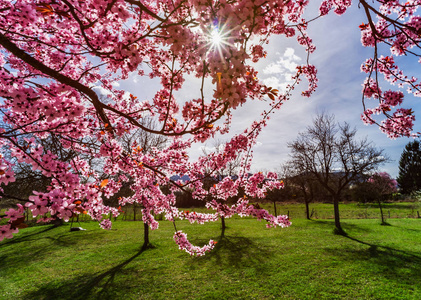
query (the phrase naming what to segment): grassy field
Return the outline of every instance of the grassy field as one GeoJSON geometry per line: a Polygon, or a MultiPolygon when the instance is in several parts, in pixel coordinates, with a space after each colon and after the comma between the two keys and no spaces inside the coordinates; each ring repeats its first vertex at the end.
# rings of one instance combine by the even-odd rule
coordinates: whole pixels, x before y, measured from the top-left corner
{"type": "Polygon", "coordinates": [[[293,225],[285,229],[266,229],[263,222],[247,218],[241,219],[228,219],[225,237],[220,238],[220,223],[192,226],[185,222],[177,222],[178,229],[185,230],[194,243],[204,244],[210,237],[218,241],[215,250],[203,257],[192,257],[178,249],[172,239],[174,230],[172,223],[163,220],[159,229],[151,233],[152,249],[141,252],[142,222],[116,221],[111,231],[101,230],[96,222],[81,223],[87,231],[69,232],[69,225],[57,227],[39,226],[24,229],[13,239],[0,242],[0,299],[330,299],[421,299],[421,219],[389,219],[390,226],[380,226],[377,219],[343,219],[343,226],[349,236],[333,235],[333,220],[316,220],[292,219],[293,225]]]}
{"type": "MultiPolygon", "coordinates": [[[[358,203],[347,203],[340,205],[340,213],[342,218],[349,219],[380,219],[380,212],[378,204],[374,203],[368,203],[364,204],[358,203]]],[[[383,212],[386,219],[395,218],[418,218],[421,213],[421,201],[415,201],[413,202],[397,202],[383,203],[383,212]]],[[[288,214],[292,219],[305,218],[305,205],[301,203],[287,203],[279,202],[277,205],[277,214],[288,214]]],[[[312,216],[311,219],[333,219],[333,205],[329,203],[310,203],[310,212],[312,216]]],[[[123,208],[125,213],[119,216],[117,220],[134,220],[133,207],[129,205],[123,208]]],[[[259,205],[266,209],[271,213],[274,214],[274,210],[273,203],[259,203],[259,205]]],[[[210,212],[205,208],[186,208],[190,211],[205,212],[210,212]]],[[[141,219],[141,208],[137,207],[136,218],[137,221],[141,219]]],[[[90,217],[86,215],[80,215],[80,220],[83,221],[90,220],[90,217]]],[[[29,210],[28,218],[30,222],[35,223],[33,220],[29,210]]],[[[0,209],[0,214],[4,212],[7,209],[0,209]]],[[[7,220],[1,220],[0,224],[5,223],[7,220]]]]}
{"type": "MultiPolygon", "coordinates": [[[[341,217],[348,219],[371,219],[380,218],[380,211],[377,203],[367,203],[363,204],[359,203],[349,203],[345,204],[341,204],[340,209],[341,217]]],[[[383,211],[386,218],[417,218],[419,213],[421,215],[421,202],[417,201],[415,202],[398,202],[382,203],[383,211]]],[[[287,214],[292,218],[305,218],[305,205],[300,203],[286,203],[280,202],[276,204],[277,206],[277,214],[287,214]]],[[[310,203],[310,211],[313,219],[334,219],[332,203],[310,203]]],[[[133,209],[130,207],[124,207],[126,214],[124,217],[128,220],[133,220],[133,209]]],[[[272,213],[274,213],[274,208],[272,203],[258,204],[272,213]]],[[[207,208],[189,208],[190,211],[208,212],[207,208]]],[[[141,212],[139,207],[137,213],[137,219],[141,218],[141,212]]],[[[118,218],[123,219],[123,214],[118,218]]]]}

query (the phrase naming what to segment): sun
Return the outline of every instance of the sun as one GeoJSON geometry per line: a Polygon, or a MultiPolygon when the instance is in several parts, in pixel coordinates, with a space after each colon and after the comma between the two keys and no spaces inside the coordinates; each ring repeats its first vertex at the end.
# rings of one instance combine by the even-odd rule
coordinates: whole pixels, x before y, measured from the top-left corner
{"type": "Polygon", "coordinates": [[[210,35],[210,41],[213,47],[220,47],[223,42],[223,39],[217,27],[214,27],[211,32],[210,35]]]}
{"type": "Polygon", "coordinates": [[[214,23],[208,30],[206,35],[207,35],[208,44],[210,47],[210,51],[211,49],[215,49],[220,52],[223,48],[227,47],[232,46],[228,41],[230,36],[230,31],[225,28],[225,26],[214,22],[214,23]]]}

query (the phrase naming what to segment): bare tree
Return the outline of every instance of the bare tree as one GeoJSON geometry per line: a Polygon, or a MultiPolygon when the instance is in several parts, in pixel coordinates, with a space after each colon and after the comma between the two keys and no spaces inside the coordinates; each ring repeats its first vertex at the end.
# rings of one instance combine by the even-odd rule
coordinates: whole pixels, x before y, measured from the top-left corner
{"type": "Polygon", "coordinates": [[[308,173],[313,174],[318,183],[325,188],[332,198],[334,206],[334,211],[336,232],[340,234],[345,234],[340,223],[339,204],[342,194],[349,186],[353,182],[357,180],[366,174],[370,174],[381,164],[389,159],[383,154],[384,150],[375,148],[366,138],[359,140],[356,137],[356,129],[351,129],[349,123],[340,124],[336,122],[333,115],[320,114],[314,120],[312,126],[307,127],[306,131],[299,134],[298,138],[293,142],[288,144],[292,152],[292,162],[298,165],[302,163],[308,173]]]}

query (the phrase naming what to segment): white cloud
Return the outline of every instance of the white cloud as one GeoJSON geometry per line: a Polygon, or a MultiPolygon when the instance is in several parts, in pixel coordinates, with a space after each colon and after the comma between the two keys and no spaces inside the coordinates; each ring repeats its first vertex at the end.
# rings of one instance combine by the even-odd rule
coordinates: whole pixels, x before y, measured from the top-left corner
{"type": "Polygon", "coordinates": [[[277,61],[271,63],[264,68],[262,72],[265,75],[272,75],[262,79],[265,85],[270,86],[276,88],[280,90],[284,90],[287,84],[292,83],[292,77],[295,73],[298,65],[297,63],[302,59],[295,54],[295,50],[289,47],[285,49],[283,56],[279,57],[277,61]]]}
{"type": "Polygon", "coordinates": [[[100,98],[106,98],[111,95],[111,92],[110,91],[106,89],[101,86],[96,86],[92,88],[97,94],[100,98]]]}
{"type": "Polygon", "coordinates": [[[293,72],[295,71],[297,66],[297,62],[301,61],[301,58],[295,54],[295,50],[293,48],[287,47],[283,55],[275,62],[270,63],[270,64],[263,69],[263,73],[266,74],[281,74],[285,73],[285,71],[293,72]]]}

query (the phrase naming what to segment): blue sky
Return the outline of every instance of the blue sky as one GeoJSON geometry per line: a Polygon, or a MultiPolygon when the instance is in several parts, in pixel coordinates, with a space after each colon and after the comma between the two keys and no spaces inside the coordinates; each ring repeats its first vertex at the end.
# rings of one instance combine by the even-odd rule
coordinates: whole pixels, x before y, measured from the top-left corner
{"type": "MultiPolygon", "coordinates": [[[[392,140],[382,133],[377,126],[367,126],[362,123],[360,116],[363,110],[361,102],[361,96],[362,86],[365,76],[360,70],[361,63],[372,54],[373,49],[363,47],[360,42],[360,30],[358,26],[363,22],[367,22],[363,11],[355,4],[342,16],[338,16],[333,13],[310,24],[308,32],[316,46],[316,50],[310,58],[310,62],[316,66],[318,70],[319,85],[315,94],[310,98],[302,98],[299,91],[274,114],[268,124],[259,137],[257,145],[254,150],[254,156],[252,171],[273,170],[279,170],[281,166],[288,158],[289,151],[287,144],[295,139],[298,133],[303,131],[311,124],[314,117],[321,112],[335,115],[337,121],[349,123],[357,128],[357,134],[359,138],[367,137],[376,147],[383,148],[392,161],[380,167],[380,171],[386,171],[394,177],[398,176],[398,162],[404,147],[413,138],[401,138],[392,140]]],[[[258,63],[259,78],[274,88],[281,88],[296,64],[302,64],[306,56],[302,47],[297,44],[295,38],[291,39],[276,37],[271,40],[268,49],[268,56],[258,63]]],[[[227,140],[233,134],[242,132],[253,120],[258,118],[262,108],[262,103],[255,101],[251,101],[235,111],[233,119],[232,131],[231,135],[216,137],[222,141],[227,140]]],[[[151,98],[156,90],[151,88],[152,84],[148,79],[140,78],[133,75],[119,87],[146,98],[151,98]]],[[[189,98],[200,96],[198,79],[187,79],[185,87],[177,96],[189,98]]],[[[412,69],[412,75],[416,77],[421,77],[420,70],[416,65],[417,59],[410,59],[399,65],[404,69],[412,69]]],[[[420,110],[419,100],[406,94],[404,104],[406,108],[412,107],[416,112],[420,110]]],[[[190,157],[195,158],[202,154],[202,147],[212,148],[214,142],[210,141],[205,145],[194,145],[190,157]]],[[[309,10],[309,16],[315,16],[319,5],[315,1],[309,10]]],[[[420,131],[419,123],[415,123],[415,131],[420,131]]],[[[301,85],[306,86],[305,79],[301,85]]],[[[207,87],[210,91],[214,87],[207,87]]],[[[384,55],[390,54],[387,50],[384,55]]],[[[389,89],[386,85],[383,90],[389,89]]]]}
{"type": "MultiPolygon", "coordinates": [[[[413,138],[402,138],[391,140],[374,125],[370,126],[364,125],[360,119],[362,109],[361,98],[362,84],[366,75],[360,72],[360,64],[373,53],[373,48],[364,48],[360,42],[360,30],[358,26],[363,22],[367,23],[364,13],[355,3],[344,16],[338,16],[332,13],[310,24],[308,31],[317,48],[310,58],[310,62],[318,68],[319,85],[315,94],[310,98],[303,98],[297,93],[274,115],[258,140],[259,144],[254,151],[253,170],[272,170],[278,167],[288,159],[289,150],[287,144],[295,139],[298,133],[304,131],[312,122],[317,113],[324,112],[335,115],[337,121],[347,122],[356,127],[358,138],[368,137],[376,147],[383,148],[392,161],[380,167],[380,171],[386,171],[394,177],[398,176],[398,164],[400,156],[405,146],[413,138]]],[[[304,51],[292,40],[278,38],[271,40],[268,57],[260,63],[262,71],[258,73],[273,85],[277,77],[282,83],[289,66],[294,62],[300,64],[299,57],[303,61],[306,57],[304,51]],[[278,73],[274,71],[283,71],[278,73]]],[[[417,59],[409,58],[400,65],[403,70],[412,69],[414,77],[421,77],[421,70],[418,66],[414,68],[409,66],[417,65],[417,59]]],[[[412,107],[416,113],[420,111],[420,100],[405,93],[405,99],[403,107],[412,107]]],[[[235,116],[245,122],[253,109],[245,108],[236,112],[235,116]]],[[[415,122],[415,131],[420,131],[419,122],[415,122]]],[[[385,84],[384,90],[395,87],[385,84]]],[[[388,51],[383,54],[390,55],[388,51]]],[[[307,84],[303,80],[302,85],[307,84]]]]}

